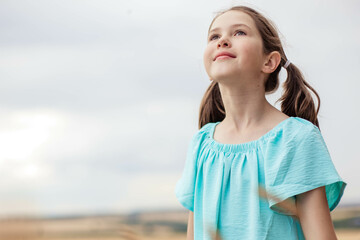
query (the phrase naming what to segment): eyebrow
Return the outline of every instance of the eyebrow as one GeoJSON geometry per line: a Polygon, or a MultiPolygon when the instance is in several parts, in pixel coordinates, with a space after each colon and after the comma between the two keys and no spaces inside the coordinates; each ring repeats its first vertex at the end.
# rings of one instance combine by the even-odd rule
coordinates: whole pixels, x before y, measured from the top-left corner
{"type": "MultiPolygon", "coordinates": [[[[235,24],[231,25],[232,29],[233,27],[244,26],[248,28],[251,29],[250,27],[244,24],[235,24]]],[[[220,28],[215,28],[211,30],[208,32],[210,33],[219,29],[220,28]]]]}

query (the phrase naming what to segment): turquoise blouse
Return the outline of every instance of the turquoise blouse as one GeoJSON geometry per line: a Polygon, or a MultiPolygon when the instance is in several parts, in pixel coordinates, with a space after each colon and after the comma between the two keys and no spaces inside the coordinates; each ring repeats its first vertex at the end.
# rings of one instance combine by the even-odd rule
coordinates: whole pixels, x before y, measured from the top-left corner
{"type": "Polygon", "coordinates": [[[294,202],[297,195],[325,185],[326,195],[330,212],[338,205],[347,184],[341,178],[335,168],[324,140],[318,128],[311,122],[299,117],[289,117],[281,122],[263,136],[256,140],[240,144],[224,144],[216,141],[213,137],[215,126],[221,122],[206,124],[194,134],[190,143],[182,175],[175,187],[175,194],[178,200],[185,208],[194,212],[194,240],[210,240],[213,232],[217,230],[223,240],[244,239],[274,239],[278,240],[305,239],[299,221],[291,216],[291,213],[281,208],[276,204],[288,198],[294,202]],[[258,193],[259,185],[267,191],[278,199],[260,197],[258,193]]]}

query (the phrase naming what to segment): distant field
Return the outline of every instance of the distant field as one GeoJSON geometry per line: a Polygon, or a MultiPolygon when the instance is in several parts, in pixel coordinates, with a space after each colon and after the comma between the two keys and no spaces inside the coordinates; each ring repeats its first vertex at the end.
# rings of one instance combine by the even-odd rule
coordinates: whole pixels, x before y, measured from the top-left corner
{"type": "MultiPolygon", "coordinates": [[[[117,240],[125,239],[132,240],[172,240],[186,240],[186,234],[188,212],[185,211],[166,211],[162,212],[140,213],[122,216],[102,216],[80,217],[57,218],[47,219],[4,219],[0,220],[0,240],[35,240],[39,239],[44,240],[117,240]]],[[[338,208],[331,213],[337,235],[339,240],[360,240],[360,208],[338,208]]]]}

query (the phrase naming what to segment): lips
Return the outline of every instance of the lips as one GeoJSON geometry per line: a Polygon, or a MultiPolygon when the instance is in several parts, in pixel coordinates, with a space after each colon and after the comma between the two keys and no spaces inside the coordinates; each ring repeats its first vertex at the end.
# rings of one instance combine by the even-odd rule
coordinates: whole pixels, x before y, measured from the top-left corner
{"type": "Polygon", "coordinates": [[[214,61],[219,57],[223,56],[232,57],[230,58],[235,58],[236,56],[234,54],[227,52],[219,52],[221,53],[217,54],[213,60],[214,61]]]}

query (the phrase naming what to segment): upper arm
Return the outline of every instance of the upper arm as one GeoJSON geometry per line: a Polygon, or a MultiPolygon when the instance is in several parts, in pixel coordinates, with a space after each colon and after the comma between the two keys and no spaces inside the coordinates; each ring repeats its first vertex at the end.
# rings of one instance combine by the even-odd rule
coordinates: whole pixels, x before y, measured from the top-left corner
{"type": "Polygon", "coordinates": [[[331,240],[337,240],[331,217],[325,191],[325,186],[323,186],[312,190],[295,196],[296,197],[296,202],[297,212],[304,235],[307,240],[311,240],[313,239],[320,240],[324,239],[331,240]]]}
{"type": "Polygon", "coordinates": [[[193,217],[194,219],[193,215],[193,212],[189,210],[188,226],[187,227],[187,240],[193,240],[194,238],[194,230],[193,226],[194,224],[193,217]]]}

